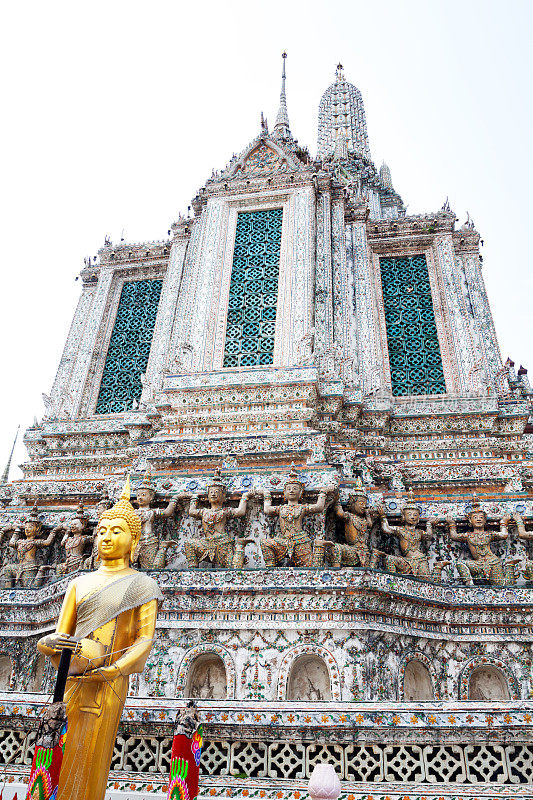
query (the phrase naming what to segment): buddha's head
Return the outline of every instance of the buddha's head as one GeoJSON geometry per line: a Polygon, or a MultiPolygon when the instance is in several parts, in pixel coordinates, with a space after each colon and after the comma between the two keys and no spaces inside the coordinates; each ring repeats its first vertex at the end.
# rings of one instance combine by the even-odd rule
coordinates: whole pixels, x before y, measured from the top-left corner
{"type": "Polygon", "coordinates": [[[97,536],[98,554],[103,561],[123,559],[131,561],[141,535],[141,522],[140,518],[133,508],[130,502],[130,486],[128,478],[120,499],[113,507],[104,511],[98,522],[97,536]]]}
{"type": "Polygon", "coordinates": [[[416,525],[420,519],[420,510],[414,499],[413,493],[412,489],[409,488],[408,499],[402,509],[401,513],[402,521],[408,525],[416,525]]]}
{"type": "Polygon", "coordinates": [[[283,493],[284,497],[287,501],[299,501],[303,495],[304,489],[304,485],[300,479],[293,465],[289,474],[287,482],[285,484],[283,493]]]}

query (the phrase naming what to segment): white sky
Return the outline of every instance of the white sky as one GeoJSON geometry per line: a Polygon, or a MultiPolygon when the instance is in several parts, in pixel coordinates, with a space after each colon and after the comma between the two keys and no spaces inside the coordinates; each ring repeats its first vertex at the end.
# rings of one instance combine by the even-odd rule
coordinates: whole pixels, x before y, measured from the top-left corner
{"type": "MultiPolygon", "coordinates": [[[[484,239],[484,273],[503,356],[533,369],[531,307],[533,297],[530,195],[533,184],[531,149],[532,130],[533,3],[516,0],[426,0],[297,2],[293,0],[184,2],[96,0],[89,2],[5,2],[0,17],[1,108],[4,116],[0,131],[2,256],[1,333],[3,344],[0,443],[0,473],[18,423],[24,428],[43,413],[41,391],[49,393],[81,287],[75,280],[86,255],[95,255],[107,232],[116,242],[124,229],[127,241],[161,239],[215,167],[219,170],[257,134],[262,109],[273,127],[278,104],[282,49],[287,49],[288,109],[293,135],[315,152],[318,101],[333,79],[337,61],[344,63],[346,78],[361,89],[366,109],[371,152],[377,166],[385,159],[410,214],[438,210],[447,196],[462,225],[468,209],[484,239]]],[[[14,463],[25,461],[25,447],[18,446],[14,463]]]]}

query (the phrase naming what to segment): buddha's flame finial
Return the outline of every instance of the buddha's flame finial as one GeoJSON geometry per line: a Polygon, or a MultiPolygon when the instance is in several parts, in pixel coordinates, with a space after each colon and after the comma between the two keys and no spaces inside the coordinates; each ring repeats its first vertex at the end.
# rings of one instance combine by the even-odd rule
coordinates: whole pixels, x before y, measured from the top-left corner
{"type": "Polygon", "coordinates": [[[120,500],[125,500],[129,501],[131,496],[131,485],[130,474],[128,474],[127,478],[122,491],[120,498],[120,500]]]}

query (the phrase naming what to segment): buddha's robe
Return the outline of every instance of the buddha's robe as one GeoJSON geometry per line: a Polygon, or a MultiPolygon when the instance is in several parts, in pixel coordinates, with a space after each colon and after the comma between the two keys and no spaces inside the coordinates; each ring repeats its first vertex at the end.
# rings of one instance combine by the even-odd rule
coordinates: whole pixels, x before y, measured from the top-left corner
{"type": "Polygon", "coordinates": [[[116,579],[76,600],[76,621],[74,630],[64,632],[80,638],[92,639],[104,645],[106,657],[103,666],[117,665],[123,674],[108,682],[98,682],[89,676],[69,677],[65,695],[68,724],[65,750],[59,784],[58,800],[104,800],[111,761],[119,723],[128,690],[129,674],[142,671],[151,648],[154,635],[158,601],[162,597],[157,582],[144,574],[135,572],[116,579]]]}

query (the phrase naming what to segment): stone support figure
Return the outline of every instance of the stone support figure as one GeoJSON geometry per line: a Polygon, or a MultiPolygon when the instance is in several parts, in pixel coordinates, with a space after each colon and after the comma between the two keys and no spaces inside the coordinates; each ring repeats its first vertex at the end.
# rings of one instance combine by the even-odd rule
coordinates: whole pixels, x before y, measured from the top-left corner
{"type": "Polygon", "coordinates": [[[77,577],[68,586],[55,632],[44,637],[38,643],[39,651],[50,658],[55,668],[59,665],[61,650],[70,648],[73,652],[65,696],[68,724],[68,733],[59,781],[58,798],[65,800],[104,800],[110,765],[118,727],[127,693],[130,674],[142,672],[153,642],[160,591],[155,580],[130,568],[131,558],[140,538],[142,522],[129,503],[129,480],[119,502],[100,517],[97,534],[100,565],[97,570],[77,577]]]}
{"type": "Polygon", "coordinates": [[[136,551],[133,558],[133,564],[144,569],[151,569],[164,567],[166,551],[173,541],[161,542],[155,530],[155,522],[157,518],[170,518],[174,516],[177,503],[177,499],[171,500],[165,509],[160,510],[150,507],[156,495],[150,474],[146,472],[142,483],[137,489],[136,496],[138,507],[138,514],[142,523],[141,537],[136,551]]]}
{"type": "Polygon", "coordinates": [[[344,566],[350,566],[375,568],[380,554],[378,550],[370,551],[368,539],[374,519],[374,515],[368,511],[368,497],[361,485],[350,498],[348,502],[348,510],[344,510],[338,501],[335,507],[336,517],[344,521],[345,543],[340,543],[323,540],[316,540],[315,548],[321,543],[328,552],[329,565],[334,568],[340,568],[344,566]]]}
{"type": "Polygon", "coordinates": [[[207,488],[207,497],[210,507],[206,509],[198,508],[198,497],[194,497],[191,501],[189,511],[190,516],[200,520],[202,525],[203,536],[198,538],[189,538],[185,540],[184,545],[185,554],[189,567],[197,568],[202,561],[209,561],[213,566],[221,568],[242,568],[244,564],[244,550],[247,543],[254,539],[234,537],[227,529],[226,524],[228,519],[241,517],[245,515],[251,493],[247,492],[242,495],[239,505],[236,509],[224,505],[226,497],[226,488],[220,477],[220,470],[216,470],[214,478],[207,488]]]}
{"type": "Polygon", "coordinates": [[[11,588],[15,586],[28,587],[38,587],[42,585],[49,567],[39,564],[37,560],[37,550],[50,547],[61,528],[54,528],[46,538],[39,538],[38,534],[40,533],[42,526],[38,516],[37,504],[35,504],[28,518],[24,523],[24,530],[25,538],[16,538],[16,531],[9,545],[16,547],[18,563],[5,564],[1,572],[1,580],[2,588],[11,588]]]}
{"type": "Polygon", "coordinates": [[[492,541],[506,540],[508,536],[507,526],[510,518],[505,516],[500,520],[500,528],[499,532],[486,530],[487,515],[475,499],[471,505],[471,509],[467,516],[472,531],[458,532],[455,521],[452,517],[447,518],[450,540],[467,543],[472,558],[467,560],[459,560],[456,565],[464,584],[473,585],[473,578],[481,578],[493,585],[508,585],[514,582],[514,565],[520,561],[518,558],[508,561],[504,568],[502,561],[491,549],[490,545],[492,541]]]}
{"type": "MultiPolygon", "coordinates": [[[[514,512],[512,516],[517,526],[518,532],[518,538],[525,541],[533,541],[533,531],[527,531],[522,516],[514,512]]],[[[523,567],[523,576],[526,581],[533,581],[533,560],[527,558],[523,567]]]]}
{"type": "Polygon", "coordinates": [[[63,575],[71,573],[83,568],[84,562],[84,551],[87,544],[92,543],[93,539],[92,535],[88,532],[88,519],[84,513],[84,506],[80,504],[77,510],[76,516],[72,519],[60,544],[65,547],[66,558],[64,563],[58,565],[56,571],[58,575],[63,575]]]}
{"type": "Polygon", "coordinates": [[[2,556],[2,567],[15,563],[17,559],[17,553],[16,546],[19,540],[24,534],[23,526],[19,525],[15,526],[11,524],[8,524],[0,530],[0,543],[2,545],[7,538],[7,546],[6,546],[2,556]]]}
{"type": "Polygon", "coordinates": [[[410,490],[408,499],[401,512],[402,526],[391,526],[387,521],[384,510],[380,510],[382,530],[387,534],[396,536],[399,541],[401,556],[385,555],[385,568],[388,572],[414,576],[415,577],[440,579],[443,568],[451,562],[447,561],[437,561],[431,571],[426,553],[422,551],[420,545],[423,538],[429,538],[433,537],[432,520],[427,519],[425,531],[417,527],[420,520],[420,511],[413,497],[412,490],[410,490]]]}
{"type": "Polygon", "coordinates": [[[283,492],[286,503],[279,506],[273,506],[271,500],[271,494],[268,490],[264,490],[264,513],[271,516],[279,516],[280,530],[278,534],[273,537],[267,537],[261,540],[260,544],[266,567],[274,567],[281,563],[285,558],[289,559],[290,564],[296,567],[313,567],[313,552],[311,540],[307,533],[303,530],[303,520],[306,515],[312,515],[324,512],[327,495],[327,489],[321,489],[316,504],[304,504],[300,503],[304,490],[304,484],[299,480],[297,472],[291,470],[283,492]]]}

